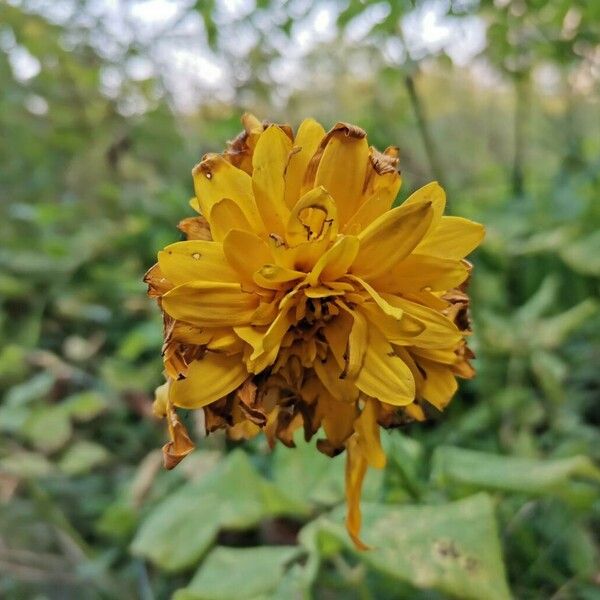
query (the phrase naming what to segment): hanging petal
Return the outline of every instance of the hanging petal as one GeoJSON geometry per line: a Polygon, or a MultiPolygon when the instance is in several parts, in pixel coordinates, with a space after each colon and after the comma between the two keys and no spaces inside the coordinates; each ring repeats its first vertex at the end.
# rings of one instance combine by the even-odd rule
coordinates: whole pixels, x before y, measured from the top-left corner
{"type": "Polygon", "coordinates": [[[349,535],[358,550],[365,551],[371,548],[362,542],[359,537],[362,520],[360,505],[362,486],[368,465],[362,451],[358,445],[357,436],[355,435],[347,440],[346,447],[345,488],[347,506],[346,527],[349,535]]]}
{"type": "Polygon", "coordinates": [[[359,417],[356,421],[354,426],[357,436],[358,445],[369,466],[374,468],[381,469],[385,467],[386,463],[386,456],[381,446],[380,437],[380,432],[378,422],[378,409],[379,401],[370,398],[365,400],[365,405],[359,417]]]}

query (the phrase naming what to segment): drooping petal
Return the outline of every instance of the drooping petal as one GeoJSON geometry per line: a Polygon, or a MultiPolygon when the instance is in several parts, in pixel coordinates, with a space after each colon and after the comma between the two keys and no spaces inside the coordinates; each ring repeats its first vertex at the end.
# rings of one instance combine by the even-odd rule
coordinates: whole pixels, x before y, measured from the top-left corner
{"type": "Polygon", "coordinates": [[[411,403],[415,397],[415,381],[409,368],[405,363],[394,351],[391,345],[377,329],[371,328],[369,332],[369,337],[362,367],[356,379],[356,386],[367,395],[386,403],[398,406],[403,406],[411,403]]]}
{"type": "Polygon", "coordinates": [[[300,197],[302,184],[308,164],[320,145],[322,139],[325,135],[325,130],[316,120],[308,118],[304,120],[299,127],[298,131],[293,143],[294,147],[290,155],[285,172],[285,202],[289,209],[292,209],[300,197]]]}
{"type": "Polygon", "coordinates": [[[380,469],[384,468],[386,464],[386,456],[381,446],[379,426],[377,422],[377,415],[378,401],[374,399],[367,399],[360,416],[356,421],[354,427],[357,434],[358,445],[362,452],[369,466],[380,469]]]}
{"type": "MultiPolygon", "coordinates": [[[[195,446],[190,438],[186,428],[179,419],[176,412],[173,407],[172,403],[168,400],[167,405],[166,415],[168,422],[168,426],[170,441],[165,444],[162,448],[163,456],[163,463],[166,469],[172,469],[191,452],[194,450],[195,446]]],[[[169,383],[169,389],[171,384],[169,383]]]]}
{"type": "Polygon", "coordinates": [[[195,280],[230,282],[239,281],[236,273],[230,266],[226,259],[222,245],[216,242],[200,240],[189,240],[171,244],[158,254],[158,263],[164,276],[175,286],[195,280]]]}
{"type": "MultiPolygon", "coordinates": [[[[369,157],[369,149],[365,132],[360,128],[343,123],[337,123],[328,133],[322,143],[322,154],[319,160],[317,152],[313,160],[318,163],[314,180],[314,186],[323,186],[333,197],[337,206],[340,223],[344,224],[356,211],[362,202],[365,180],[369,157]]],[[[310,178],[309,169],[306,174],[310,178]]]]}
{"type": "Polygon", "coordinates": [[[240,360],[240,356],[209,352],[200,360],[194,361],[190,364],[186,378],[171,382],[169,393],[170,402],[176,406],[190,409],[203,407],[225,396],[241,385],[248,376],[244,363],[240,360]]]}
{"type": "Polygon", "coordinates": [[[364,230],[358,234],[360,248],[357,256],[351,268],[352,273],[367,280],[376,279],[384,274],[407,256],[418,244],[429,227],[433,214],[432,207],[430,201],[401,206],[391,210],[375,220],[364,230]]]}
{"type": "Polygon", "coordinates": [[[285,226],[290,211],[285,202],[285,187],[284,174],[291,149],[291,142],[288,136],[278,126],[269,126],[260,136],[254,150],[253,161],[252,183],[257,207],[268,233],[275,233],[279,235],[284,235],[285,226]]]}
{"type": "Polygon", "coordinates": [[[443,291],[457,287],[467,279],[470,271],[463,261],[435,256],[430,256],[413,253],[397,264],[382,276],[373,282],[374,287],[382,291],[394,293],[404,293],[428,291],[443,291]]]}
{"type": "Polygon", "coordinates": [[[239,284],[202,281],[193,281],[174,288],[162,297],[162,306],[165,312],[175,319],[187,322],[200,327],[236,326],[249,323],[258,304],[258,299],[255,295],[244,292],[239,284]]]}
{"type": "Polygon", "coordinates": [[[248,174],[232,165],[221,156],[216,154],[207,154],[200,163],[195,166],[192,172],[195,191],[201,213],[208,218],[215,203],[225,198],[232,200],[238,205],[255,231],[260,233],[264,231],[264,227],[260,218],[254,198],[252,188],[252,180],[248,174]]]}
{"type": "Polygon", "coordinates": [[[361,448],[358,445],[357,436],[353,435],[346,444],[345,488],[347,507],[346,526],[348,533],[356,547],[360,550],[369,550],[369,547],[360,540],[359,536],[361,527],[362,519],[360,507],[360,500],[363,481],[368,465],[361,448]]]}
{"type": "Polygon", "coordinates": [[[415,251],[421,254],[459,260],[471,253],[481,242],[485,235],[485,227],[478,223],[460,217],[450,216],[443,216],[437,226],[424,238],[415,251]]]}

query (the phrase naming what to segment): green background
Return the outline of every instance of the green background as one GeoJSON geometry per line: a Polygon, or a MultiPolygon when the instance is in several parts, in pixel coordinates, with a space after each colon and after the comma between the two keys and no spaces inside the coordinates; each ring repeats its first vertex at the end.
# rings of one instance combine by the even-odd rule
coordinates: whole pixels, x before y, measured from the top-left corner
{"type": "MultiPolygon", "coordinates": [[[[598,305],[600,265],[600,3],[586,0],[358,1],[121,2],[79,1],[24,1],[0,2],[0,394],[0,598],[291,599],[599,599],[599,590],[600,460],[600,319],[598,305]],[[382,434],[389,461],[385,472],[370,472],[365,486],[363,535],[372,552],[356,553],[343,528],[343,456],[330,460],[306,444],[269,451],[263,438],[239,445],[214,434],[172,472],[161,469],[164,427],[151,416],[152,392],[161,381],[161,319],[140,280],[162,246],[180,239],[175,223],[190,214],[191,168],[207,151],[220,151],[237,132],[244,109],[262,118],[296,125],[309,115],[329,126],[339,120],[358,123],[376,146],[399,145],[404,182],[399,199],[434,178],[447,188],[449,212],[484,222],[488,237],[474,256],[472,293],[477,379],[465,383],[441,419],[382,434]],[[483,42],[467,58],[431,41],[413,20],[429,9],[459,37],[481,30],[483,42]],[[198,83],[193,70],[214,72],[195,56],[219,65],[220,84],[198,83]],[[150,35],[131,14],[158,12],[150,35]],[[160,19],[160,4],[180,7],[174,17],[160,19]],[[303,47],[304,30],[326,28],[303,47]]],[[[186,416],[188,428],[198,431],[193,415],[186,416]]]]}

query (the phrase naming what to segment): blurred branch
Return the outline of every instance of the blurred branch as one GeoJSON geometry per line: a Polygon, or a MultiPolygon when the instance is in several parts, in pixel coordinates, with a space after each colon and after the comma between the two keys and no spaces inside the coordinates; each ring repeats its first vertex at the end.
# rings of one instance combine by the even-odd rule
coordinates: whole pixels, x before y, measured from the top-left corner
{"type": "Polygon", "coordinates": [[[529,116],[529,111],[531,99],[529,77],[528,73],[523,73],[515,76],[515,106],[514,129],[514,148],[512,178],[512,188],[514,196],[520,196],[524,194],[525,190],[526,152],[527,123],[529,116]]]}
{"type": "Polygon", "coordinates": [[[423,101],[419,95],[413,75],[409,73],[404,78],[404,83],[413,109],[417,120],[418,129],[419,129],[433,176],[444,188],[446,184],[446,179],[430,127],[423,101]]]}

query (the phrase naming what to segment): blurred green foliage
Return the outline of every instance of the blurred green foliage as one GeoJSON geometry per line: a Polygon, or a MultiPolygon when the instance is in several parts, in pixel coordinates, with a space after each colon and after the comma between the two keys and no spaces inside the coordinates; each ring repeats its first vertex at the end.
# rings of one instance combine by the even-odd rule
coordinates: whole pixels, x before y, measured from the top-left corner
{"type": "Polygon", "coordinates": [[[0,3],[0,393],[0,596],[4,598],[174,598],[178,600],[264,598],[425,599],[598,598],[600,551],[596,534],[600,525],[600,379],[600,322],[598,299],[600,272],[600,150],[599,89],[600,4],[559,0],[456,1],[432,3],[351,0],[347,2],[241,2],[233,13],[220,1],[187,3],[155,40],[116,34],[102,17],[102,2],[63,1],[66,18],[40,2],[0,3]],[[472,290],[478,372],[439,420],[383,435],[390,462],[384,473],[369,473],[364,494],[364,537],[374,550],[357,554],[343,530],[343,456],[330,460],[299,441],[296,451],[280,447],[270,454],[263,439],[238,447],[215,435],[171,473],[161,470],[162,426],[151,417],[152,390],[161,382],[161,318],[140,281],[159,248],[179,238],[174,225],[189,213],[190,169],[205,151],[218,151],[236,132],[244,108],[262,117],[296,123],[309,113],[329,125],[338,120],[358,122],[377,146],[400,145],[404,183],[400,198],[435,176],[448,188],[450,211],[484,222],[489,234],[476,256],[472,290]],[[220,59],[229,75],[229,96],[202,99],[192,110],[177,110],[177,94],[156,62],[156,48],[187,19],[200,23],[207,52],[220,59]],[[486,42],[467,67],[457,65],[445,48],[413,49],[408,18],[433,7],[456,26],[485,26],[486,42]],[[307,21],[326,7],[334,34],[316,41],[301,57],[303,79],[282,83],[282,61],[307,21]],[[150,75],[132,76],[127,66],[140,57],[156,63],[150,75]],[[245,34],[252,40],[248,52],[233,52],[231,43],[245,34]],[[106,86],[116,72],[119,86],[106,86]]]}

